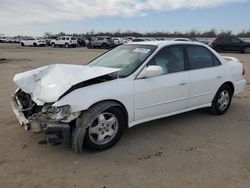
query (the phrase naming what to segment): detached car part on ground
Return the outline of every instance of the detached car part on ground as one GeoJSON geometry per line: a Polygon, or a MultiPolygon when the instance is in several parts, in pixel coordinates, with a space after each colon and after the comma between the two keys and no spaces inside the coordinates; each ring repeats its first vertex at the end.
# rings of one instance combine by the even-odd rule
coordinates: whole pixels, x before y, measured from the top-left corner
{"type": "Polygon", "coordinates": [[[43,132],[46,136],[48,143],[64,143],[72,146],[76,152],[81,152],[84,146],[99,150],[107,149],[115,144],[121,136],[124,129],[141,123],[200,108],[208,107],[213,114],[221,115],[227,111],[230,105],[232,96],[242,91],[246,85],[243,66],[237,59],[230,57],[222,57],[209,47],[200,43],[190,42],[160,41],[129,43],[116,48],[95,59],[86,66],[57,64],[43,67],[15,75],[14,81],[19,88],[13,95],[12,107],[21,125],[36,132],[43,132]]]}

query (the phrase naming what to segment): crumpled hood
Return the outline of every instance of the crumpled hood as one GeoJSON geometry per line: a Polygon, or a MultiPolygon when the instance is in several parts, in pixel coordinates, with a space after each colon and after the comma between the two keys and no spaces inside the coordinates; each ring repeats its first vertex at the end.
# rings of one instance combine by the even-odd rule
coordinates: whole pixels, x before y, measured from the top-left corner
{"type": "Polygon", "coordinates": [[[42,67],[22,73],[16,74],[14,77],[14,81],[18,87],[19,87],[25,92],[30,94],[32,98],[38,105],[42,105],[45,103],[56,102],[62,94],[63,94],[74,85],[79,83],[85,81],[98,77],[106,75],[118,71],[119,69],[110,68],[93,66],[71,65],[67,64],[56,64],[42,67]]]}

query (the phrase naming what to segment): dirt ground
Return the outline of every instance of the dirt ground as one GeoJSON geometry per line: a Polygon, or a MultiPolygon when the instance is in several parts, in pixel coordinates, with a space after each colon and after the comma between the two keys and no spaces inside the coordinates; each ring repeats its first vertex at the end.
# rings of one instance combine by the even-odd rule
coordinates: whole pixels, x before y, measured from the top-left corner
{"type": "Polygon", "coordinates": [[[73,152],[70,148],[66,148],[61,145],[53,146],[37,144],[44,137],[21,128],[11,109],[10,102],[11,95],[16,87],[12,80],[14,74],[45,65],[57,63],[66,63],[85,64],[91,59],[104,52],[103,50],[80,48],[71,49],[43,47],[26,47],[22,48],[18,45],[12,44],[0,44],[0,58],[6,58],[6,60],[0,60],[0,160],[0,187],[88,187],[106,188],[127,187],[190,187],[205,188],[209,187],[244,188],[250,188],[250,54],[228,53],[222,55],[234,56],[241,60],[246,68],[248,85],[245,91],[238,96],[234,97],[230,110],[224,115],[219,117],[211,115],[205,110],[198,110],[142,124],[127,130],[121,140],[111,149],[101,152],[85,151],[80,155],[73,152]]]}

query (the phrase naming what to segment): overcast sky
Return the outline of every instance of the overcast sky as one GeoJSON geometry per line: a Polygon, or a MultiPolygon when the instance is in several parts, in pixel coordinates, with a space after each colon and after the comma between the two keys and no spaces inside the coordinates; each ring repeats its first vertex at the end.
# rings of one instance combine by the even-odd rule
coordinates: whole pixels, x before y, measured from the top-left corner
{"type": "Polygon", "coordinates": [[[93,30],[96,31],[116,31],[120,29],[123,31],[130,30],[143,32],[154,31],[188,31],[192,29],[202,31],[214,28],[218,30],[232,30],[236,32],[250,29],[250,0],[0,0],[0,34],[11,35],[23,34],[32,35],[41,35],[45,32],[49,32],[56,33],[61,31],[66,32],[82,33],[93,30]]]}

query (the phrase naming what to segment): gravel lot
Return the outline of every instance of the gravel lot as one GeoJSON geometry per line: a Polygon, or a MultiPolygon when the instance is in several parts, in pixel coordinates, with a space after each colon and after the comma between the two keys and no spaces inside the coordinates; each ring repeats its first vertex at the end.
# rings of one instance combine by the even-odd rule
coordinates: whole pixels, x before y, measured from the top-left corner
{"type": "Polygon", "coordinates": [[[18,45],[12,44],[0,44],[0,58],[6,58],[6,60],[0,60],[0,141],[0,187],[97,187],[101,188],[108,187],[191,187],[204,188],[208,187],[245,188],[250,187],[250,54],[231,53],[223,54],[236,57],[243,62],[247,72],[246,78],[248,82],[246,90],[238,96],[234,97],[230,110],[224,115],[219,117],[211,115],[205,110],[198,110],[142,124],[127,130],[122,138],[114,148],[101,152],[84,151],[81,155],[75,153],[69,148],[65,148],[61,145],[53,146],[41,145],[37,142],[43,138],[42,134],[37,135],[31,132],[27,132],[19,126],[18,122],[11,110],[10,101],[11,95],[16,87],[12,80],[14,74],[42,66],[55,63],[65,63],[84,64],[105,51],[101,50],[80,48],[71,49],[43,47],[26,47],[22,48],[18,45]]]}

